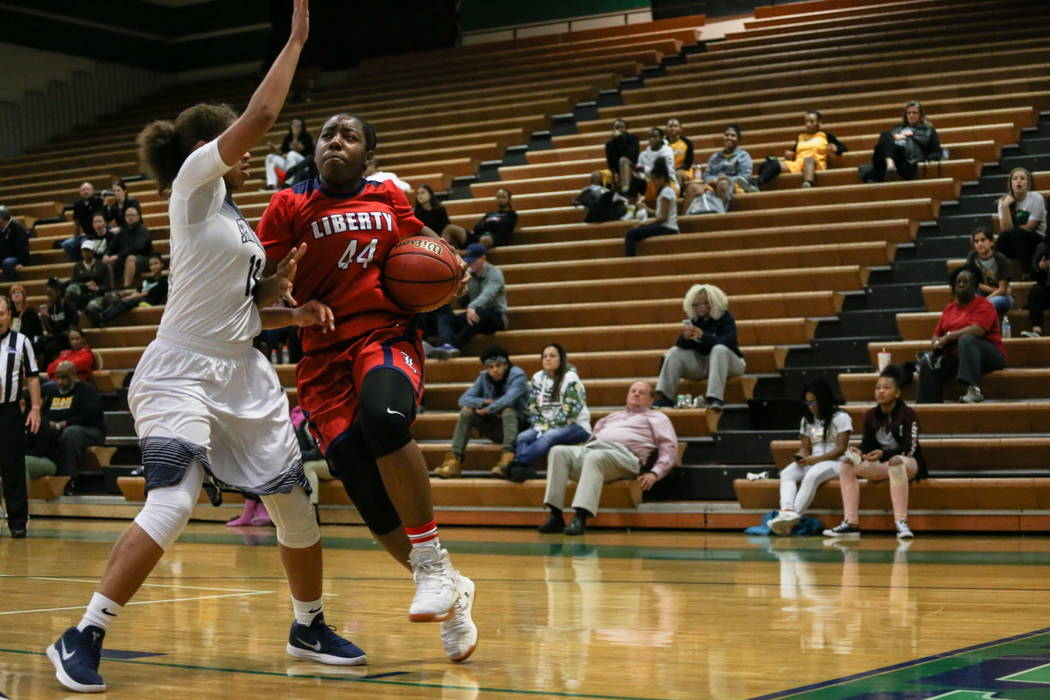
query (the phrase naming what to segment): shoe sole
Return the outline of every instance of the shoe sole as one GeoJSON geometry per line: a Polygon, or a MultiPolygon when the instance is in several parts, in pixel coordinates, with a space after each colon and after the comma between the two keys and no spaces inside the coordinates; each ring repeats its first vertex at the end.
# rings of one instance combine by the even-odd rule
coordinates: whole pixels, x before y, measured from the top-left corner
{"type": "Polygon", "coordinates": [[[772,524],[767,523],[772,531],[778,535],[783,536],[789,536],[794,526],[799,522],[800,518],[796,518],[791,520],[779,520],[772,524]]]}
{"type": "Polygon", "coordinates": [[[844,534],[836,533],[832,533],[825,531],[822,535],[826,537],[842,540],[849,539],[859,539],[862,533],[850,533],[844,534]]]}
{"type": "MultiPolygon", "coordinates": [[[[454,663],[461,663],[467,660],[474,652],[477,647],[478,641],[478,637],[476,625],[475,626],[475,641],[465,653],[457,657],[449,656],[449,660],[454,663]]],[[[477,597],[475,587],[471,594],[471,599],[470,610],[467,612],[473,625],[472,613],[472,609],[477,597]]]]}
{"type": "Polygon", "coordinates": [[[58,650],[57,650],[53,644],[46,648],[46,654],[55,669],[57,680],[66,688],[77,692],[86,693],[97,693],[106,691],[108,687],[104,684],[100,685],[87,685],[79,683],[72,679],[64,670],[58,650]]]}
{"type": "Polygon", "coordinates": [[[914,538],[914,534],[912,533],[908,533],[910,534],[899,534],[897,535],[897,539],[904,540],[910,540],[914,538]]]}
{"type": "Polygon", "coordinates": [[[454,604],[446,613],[409,613],[409,620],[412,622],[443,622],[449,620],[454,614],[454,604]]]}
{"type": "Polygon", "coordinates": [[[286,648],[287,654],[298,659],[313,661],[329,665],[350,666],[367,665],[367,655],[362,654],[361,656],[349,658],[325,654],[309,650],[302,649],[287,643],[286,648]]]}

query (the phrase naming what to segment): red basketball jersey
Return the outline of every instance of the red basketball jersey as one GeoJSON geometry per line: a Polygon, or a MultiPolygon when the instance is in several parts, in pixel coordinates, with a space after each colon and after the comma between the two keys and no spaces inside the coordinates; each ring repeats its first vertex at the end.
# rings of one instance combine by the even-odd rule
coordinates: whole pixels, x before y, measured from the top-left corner
{"type": "Polygon", "coordinates": [[[256,230],[270,260],[279,261],[296,245],[308,243],[307,253],[299,262],[292,294],[301,304],[314,298],[328,305],[334,313],[336,330],[326,334],[318,327],[302,328],[300,334],[304,351],[317,350],[361,335],[377,328],[405,323],[415,314],[399,309],[386,295],[381,285],[382,268],[390,249],[404,238],[418,234],[424,225],[416,217],[403,192],[391,182],[365,181],[355,192],[341,193],[326,189],[317,178],[275,193],[256,230]]]}

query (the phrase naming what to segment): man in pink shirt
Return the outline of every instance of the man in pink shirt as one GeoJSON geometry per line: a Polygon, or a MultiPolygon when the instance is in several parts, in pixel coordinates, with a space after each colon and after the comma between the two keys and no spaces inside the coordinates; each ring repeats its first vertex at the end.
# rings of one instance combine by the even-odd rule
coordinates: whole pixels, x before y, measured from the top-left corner
{"type": "Polygon", "coordinates": [[[547,485],[544,503],[551,510],[548,519],[537,529],[543,533],[563,532],[567,535],[579,535],[585,533],[586,519],[596,514],[603,484],[610,481],[637,478],[643,490],[649,490],[655,482],[664,477],[674,465],[677,457],[677,439],[672,423],[665,414],[652,408],[652,389],[648,383],[640,381],[632,384],[628,391],[625,410],[613,413],[601,419],[595,426],[590,440],[582,445],[553,447],[548,455],[547,485]],[[572,505],[575,514],[568,527],[564,524],[562,509],[565,499],[566,484],[570,478],[578,482],[572,505]],[[648,464],[654,452],[658,453],[650,471],[639,475],[643,466],[648,464]]]}

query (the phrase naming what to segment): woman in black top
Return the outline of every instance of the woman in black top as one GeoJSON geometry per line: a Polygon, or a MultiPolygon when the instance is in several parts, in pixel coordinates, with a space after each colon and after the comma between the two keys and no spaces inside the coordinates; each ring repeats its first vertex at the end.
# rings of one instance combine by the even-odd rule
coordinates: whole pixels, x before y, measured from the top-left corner
{"type": "Polygon", "coordinates": [[[467,233],[462,227],[451,224],[446,208],[437,200],[431,187],[427,184],[421,184],[416,190],[416,199],[414,209],[415,216],[429,228],[438,233],[449,243],[459,250],[466,246],[467,233]]]}
{"type": "Polygon", "coordinates": [[[905,180],[915,179],[918,173],[918,162],[940,158],[941,148],[937,132],[926,118],[922,105],[915,100],[906,104],[902,116],[901,123],[890,130],[882,132],[874,149],[871,166],[862,166],[862,179],[866,182],[883,182],[888,171],[894,170],[905,180]]]}
{"type": "Polygon", "coordinates": [[[141,206],[137,199],[129,196],[125,182],[121,179],[112,182],[112,196],[106,198],[106,206],[104,210],[104,215],[110,227],[110,233],[115,233],[122,227],[126,225],[125,215],[128,208],[134,207],[137,212],[141,212],[141,206]]]}
{"type": "Polygon", "coordinates": [[[513,209],[511,192],[504,187],[496,192],[495,199],[497,206],[496,211],[486,213],[476,225],[468,237],[468,244],[479,242],[488,249],[498,246],[508,245],[512,234],[517,224],[518,215],[513,209]]]}
{"type": "Polygon", "coordinates": [[[859,478],[875,481],[890,480],[889,487],[898,539],[910,539],[914,536],[907,523],[909,480],[926,478],[927,473],[919,442],[919,427],[917,414],[901,400],[902,389],[908,381],[906,372],[891,364],[881,372],[875,387],[875,406],[866,413],[864,420],[864,431],[860,448],[851,447],[842,461],[839,478],[844,510],[844,522],[834,529],[824,531],[825,535],[842,537],[859,536],[859,478]]]}

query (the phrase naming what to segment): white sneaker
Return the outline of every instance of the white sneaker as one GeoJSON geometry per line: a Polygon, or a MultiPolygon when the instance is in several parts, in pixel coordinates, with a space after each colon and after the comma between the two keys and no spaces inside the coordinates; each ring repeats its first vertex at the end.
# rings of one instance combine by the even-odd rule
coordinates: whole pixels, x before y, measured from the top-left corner
{"type": "Polygon", "coordinates": [[[906,520],[901,520],[896,522],[897,539],[914,539],[914,534],[910,529],[906,520]]]}
{"type": "Polygon", "coordinates": [[[857,451],[853,451],[855,450],[851,448],[846,451],[843,457],[843,461],[847,461],[854,466],[859,466],[862,460],[862,455],[857,451]]]}
{"type": "Polygon", "coordinates": [[[767,526],[776,534],[782,536],[786,536],[790,534],[795,524],[800,520],[801,516],[797,513],[790,511],[781,511],[776,517],[767,521],[767,526]]]}
{"type": "Polygon", "coordinates": [[[441,624],[440,635],[444,650],[450,660],[455,663],[462,662],[469,658],[476,648],[478,640],[478,630],[471,617],[472,609],[475,598],[475,585],[472,580],[460,574],[458,578],[458,594],[453,610],[453,616],[441,624]]]}
{"type": "Polygon", "coordinates": [[[960,397],[959,402],[964,403],[979,403],[984,401],[984,397],[979,387],[975,384],[971,384],[964,395],[960,397]]]}
{"type": "Polygon", "coordinates": [[[452,567],[446,550],[431,545],[413,548],[410,554],[409,562],[412,568],[416,589],[409,611],[409,619],[414,622],[445,621],[452,617],[454,612],[453,607],[457,594],[458,573],[452,567]]]}
{"type": "Polygon", "coordinates": [[[1025,338],[1040,338],[1042,333],[1034,331],[1025,331],[1021,331],[1020,335],[1025,338]]]}

